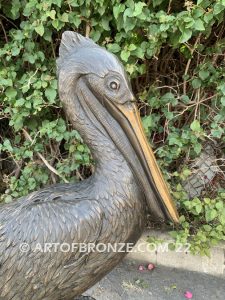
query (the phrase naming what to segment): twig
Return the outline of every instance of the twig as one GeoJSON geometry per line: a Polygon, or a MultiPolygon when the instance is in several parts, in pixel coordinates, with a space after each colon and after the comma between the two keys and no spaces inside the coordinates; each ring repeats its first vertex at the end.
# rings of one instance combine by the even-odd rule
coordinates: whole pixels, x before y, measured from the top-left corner
{"type": "MultiPolygon", "coordinates": [[[[50,161],[50,165],[53,166],[56,160],[57,154],[58,156],[59,148],[55,149],[54,144],[52,145],[51,141],[49,145],[50,145],[52,159],[50,161]]],[[[57,182],[57,178],[53,172],[51,172],[51,177],[54,184],[57,182]]]]}
{"type": "Polygon", "coordinates": [[[26,84],[25,85],[24,84],[22,88],[28,87],[29,88],[30,87],[32,78],[34,77],[39,70],[39,68],[37,68],[33,74],[31,76],[26,84]]]}
{"type": "MultiPolygon", "coordinates": [[[[173,119],[179,116],[184,114],[186,111],[192,107],[197,106],[201,105],[199,104],[206,105],[204,102],[205,102],[212,99],[213,98],[217,96],[217,94],[216,94],[214,95],[213,95],[204,99],[198,101],[184,106],[185,108],[184,110],[173,117],[173,119]]],[[[214,110],[211,107],[209,108],[212,110],[214,110]]]]}
{"type": "Polygon", "coordinates": [[[200,94],[201,92],[200,87],[197,91],[197,92],[196,98],[197,97],[196,101],[197,99],[196,104],[194,118],[194,120],[197,119],[197,115],[200,102],[201,104],[200,100],[201,102],[200,98],[200,94]]]}
{"type": "MultiPolygon", "coordinates": [[[[60,175],[58,171],[48,163],[48,161],[43,157],[41,153],[37,152],[37,154],[39,157],[51,172],[52,172],[64,180],[64,182],[69,183],[62,175],[60,175]]],[[[26,139],[30,141],[32,144],[33,142],[33,141],[31,137],[28,132],[24,129],[22,129],[23,132],[26,139]]]]}
{"type": "Polygon", "coordinates": [[[88,37],[89,37],[91,29],[91,27],[89,23],[87,21],[86,24],[86,29],[85,36],[88,37]]]}
{"type": "MultiPolygon", "coordinates": [[[[163,85],[165,86],[159,86],[155,88],[158,89],[162,89],[167,88],[172,90],[177,94],[178,93],[176,89],[174,88],[172,87],[174,86],[163,85]]],[[[177,86],[176,85],[176,87],[177,87],[177,86]]]]}
{"type": "Polygon", "coordinates": [[[1,19],[0,18],[0,23],[3,31],[6,42],[7,44],[8,42],[8,38],[3,24],[1,19]]]}
{"type": "Polygon", "coordinates": [[[14,175],[16,178],[17,180],[19,178],[22,166],[22,163],[15,171],[15,175],[14,175]]]}
{"type": "Polygon", "coordinates": [[[84,179],[80,172],[77,170],[76,171],[76,175],[77,175],[79,179],[83,180],[84,179]]]}
{"type": "Polygon", "coordinates": [[[0,14],[0,17],[3,18],[13,25],[17,30],[18,28],[18,26],[6,17],[4,15],[0,14]]]}
{"type": "MultiPolygon", "coordinates": [[[[190,49],[191,55],[192,56],[195,50],[196,46],[198,43],[201,37],[201,34],[199,34],[196,40],[192,49],[190,49]]],[[[184,76],[187,75],[188,71],[189,70],[192,59],[191,57],[188,61],[185,69],[184,76]]],[[[188,81],[184,80],[183,87],[183,94],[186,95],[186,90],[187,82],[188,81]]]]}
{"type": "Polygon", "coordinates": [[[169,14],[171,9],[172,0],[169,0],[169,6],[168,4],[167,14],[169,14]]]}

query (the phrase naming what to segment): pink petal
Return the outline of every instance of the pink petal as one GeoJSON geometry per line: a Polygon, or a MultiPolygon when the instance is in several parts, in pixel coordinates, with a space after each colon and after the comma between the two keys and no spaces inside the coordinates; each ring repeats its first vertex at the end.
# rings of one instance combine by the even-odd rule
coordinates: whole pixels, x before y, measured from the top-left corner
{"type": "Polygon", "coordinates": [[[193,298],[193,294],[189,291],[186,291],[184,294],[185,298],[188,299],[192,299],[193,298]]]}
{"type": "Polygon", "coordinates": [[[152,263],[149,263],[147,267],[148,270],[153,270],[155,267],[156,266],[152,263]]]}
{"type": "Polygon", "coordinates": [[[141,264],[138,268],[139,271],[145,271],[145,267],[142,265],[141,264]]]}

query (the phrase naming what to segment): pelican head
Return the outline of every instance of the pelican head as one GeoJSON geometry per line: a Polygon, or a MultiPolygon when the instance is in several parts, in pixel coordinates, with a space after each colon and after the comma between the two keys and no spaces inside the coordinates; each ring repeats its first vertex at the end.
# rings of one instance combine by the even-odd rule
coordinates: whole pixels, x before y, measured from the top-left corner
{"type": "Polygon", "coordinates": [[[67,112],[71,119],[73,119],[72,111],[75,106],[74,101],[83,101],[83,107],[88,107],[104,129],[126,160],[143,192],[150,214],[158,218],[178,222],[178,215],[166,184],[159,169],[152,150],[149,145],[145,136],[138,111],[135,102],[135,98],[132,91],[131,86],[123,67],[117,57],[98,45],[88,38],[84,37],[77,33],[68,31],[63,34],[59,52],[59,58],[57,62],[58,70],[58,79],[60,97],[67,112]]]}

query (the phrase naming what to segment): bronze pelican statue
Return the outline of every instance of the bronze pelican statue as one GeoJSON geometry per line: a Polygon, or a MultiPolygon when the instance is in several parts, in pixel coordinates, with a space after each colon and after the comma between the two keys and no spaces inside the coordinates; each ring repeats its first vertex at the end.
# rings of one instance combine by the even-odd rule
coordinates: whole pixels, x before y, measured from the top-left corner
{"type": "Polygon", "coordinates": [[[97,282],[120,262],[127,251],[97,251],[93,248],[89,249],[89,245],[134,245],[143,232],[147,213],[155,218],[177,222],[178,218],[177,212],[143,131],[139,115],[129,81],[121,63],[115,56],[93,42],[77,33],[68,31],[63,34],[57,63],[58,69],[58,85],[59,93],[66,115],[72,124],[80,133],[92,152],[95,162],[95,173],[86,180],[73,184],[60,184],[44,188],[14,202],[0,206],[0,300],[61,300],[84,299],[83,293],[97,282]],[[79,245],[86,245],[85,251],[81,251],[79,245]],[[72,249],[67,247],[73,245],[72,249]]]}

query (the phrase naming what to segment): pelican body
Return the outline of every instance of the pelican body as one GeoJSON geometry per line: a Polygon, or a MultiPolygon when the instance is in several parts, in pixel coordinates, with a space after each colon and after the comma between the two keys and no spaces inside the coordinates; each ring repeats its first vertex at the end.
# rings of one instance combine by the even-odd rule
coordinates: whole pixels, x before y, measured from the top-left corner
{"type": "Polygon", "coordinates": [[[122,65],[115,56],[96,44],[91,40],[73,32],[68,31],[63,34],[57,62],[59,94],[66,114],[71,123],[80,133],[90,148],[95,161],[95,172],[90,178],[75,184],[60,184],[44,188],[14,202],[0,206],[0,300],[63,300],[82,299],[81,294],[92,286],[117,265],[123,258],[128,250],[121,251],[121,246],[115,251],[97,251],[93,248],[82,252],[78,245],[134,245],[143,232],[147,213],[155,218],[177,222],[178,216],[151,149],[148,144],[143,131],[131,87],[122,65]],[[62,244],[71,246],[66,248],[59,247],[62,244]]]}

